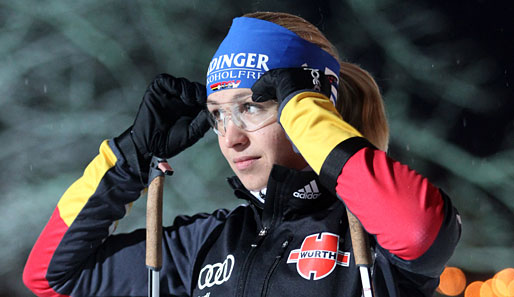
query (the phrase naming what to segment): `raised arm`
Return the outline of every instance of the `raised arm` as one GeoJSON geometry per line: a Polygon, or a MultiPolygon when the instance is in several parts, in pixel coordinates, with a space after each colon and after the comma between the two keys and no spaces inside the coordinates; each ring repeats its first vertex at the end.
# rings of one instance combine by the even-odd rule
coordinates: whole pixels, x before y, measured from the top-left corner
{"type": "Polygon", "coordinates": [[[277,69],[269,71],[253,86],[254,100],[268,100],[277,97],[280,103],[279,121],[292,142],[309,164],[320,176],[326,187],[333,190],[360,221],[365,229],[376,238],[378,245],[392,255],[391,261],[405,269],[429,276],[437,276],[442,270],[444,265],[451,255],[460,236],[460,227],[455,210],[446,196],[426,179],[406,166],[388,157],[386,153],[375,148],[354,128],[344,121],[328,98],[330,93],[323,89],[323,81],[320,79],[321,88],[316,88],[309,70],[297,69],[277,69]],[[402,263],[403,259],[410,262],[424,257],[429,258],[420,262],[402,263]]]}
{"type": "MultiPolygon", "coordinates": [[[[99,154],[88,166],[81,177],[64,193],[49,221],[35,244],[26,264],[23,277],[24,282],[36,295],[43,296],[107,296],[118,295],[129,296],[138,295],[146,290],[146,268],[144,264],[144,231],[136,231],[130,234],[112,235],[117,221],[125,215],[128,205],[139,197],[146,185],[149,160],[154,155],[169,158],[195,143],[209,128],[202,105],[205,100],[205,86],[167,75],[160,75],[148,87],[133,126],[117,138],[102,143],[99,154]]],[[[193,262],[196,245],[216,220],[206,218],[183,220],[181,225],[164,231],[171,238],[173,232],[183,232],[184,241],[170,241],[165,249],[179,251],[172,253],[176,256],[187,249],[180,245],[186,244],[190,250],[179,258],[186,262],[193,262]]],[[[178,279],[169,291],[181,295],[186,290],[187,274],[188,264],[179,269],[174,266],[174,259],[164,259],[168,264],[162,269],[170,269],[169,277],[178,279]]]]}

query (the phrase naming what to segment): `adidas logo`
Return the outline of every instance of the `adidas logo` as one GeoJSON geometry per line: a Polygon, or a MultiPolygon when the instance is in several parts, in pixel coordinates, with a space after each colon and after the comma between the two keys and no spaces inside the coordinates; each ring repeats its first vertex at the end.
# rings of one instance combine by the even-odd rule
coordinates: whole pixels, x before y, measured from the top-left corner
{"type": "Polygon", "coordinates": [[[319,191],[315,180],[312,180],[310,183],[299,189],[293,193],[293,196],[297,198],[304,199],[317,199],[321,194],[319,191]]]}

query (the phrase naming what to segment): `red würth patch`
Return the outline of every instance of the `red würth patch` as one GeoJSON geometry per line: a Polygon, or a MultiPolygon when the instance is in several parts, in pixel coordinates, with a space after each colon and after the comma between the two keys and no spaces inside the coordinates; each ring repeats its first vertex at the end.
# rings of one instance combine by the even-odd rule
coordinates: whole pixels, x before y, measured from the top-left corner
{"type": "Polygon", "coordinates": [[[298,273],[304,278],[308,280],[318,280],[330,275],[337,265],[348,267],[350,260],[350,252],[339,252],[339,236],[328,232],[323,232],[310,235],[305,238],[300,249],[292,250],[288,258],[287,263],[296,263],[298,273]]]}

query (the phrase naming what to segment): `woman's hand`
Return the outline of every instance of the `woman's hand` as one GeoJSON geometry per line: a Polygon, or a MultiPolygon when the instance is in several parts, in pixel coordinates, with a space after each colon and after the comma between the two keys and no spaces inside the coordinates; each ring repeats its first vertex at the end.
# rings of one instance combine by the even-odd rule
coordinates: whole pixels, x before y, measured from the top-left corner
{"type": "Polygon", "coordinates": [[[146,90],[132,129],[132,137],[138,151],[145,160],[150,159],[153,155],[163,158],[171,158],[195,143],[203,136],[210,127],[207,120],[207,113],[205,109],[206,93],[205,86],[199,83],[191,82],[184,78],[176,78],[168,74],[161,74],[154,79],[146,90]]]}
{"type": "Polygon", "coordinates": [[[210,127],[207,119],[208,115],[205,107],[206,95],[205,86],[199,83],[191,82],[184,78],[176,78],[168,74],[160,74],[149,85],[144,95],[133,125],[130,129],[115,139],[132,170],[140,176],[142,183],[146,185],[146,179],[152,155],[163,158],[171,158],[195,143],[203,136],[210,127]]]}

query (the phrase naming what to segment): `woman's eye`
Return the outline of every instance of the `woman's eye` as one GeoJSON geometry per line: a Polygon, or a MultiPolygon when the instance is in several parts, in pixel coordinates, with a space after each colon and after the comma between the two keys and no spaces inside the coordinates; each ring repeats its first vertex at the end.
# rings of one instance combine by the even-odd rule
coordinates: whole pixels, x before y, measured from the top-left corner
{"type": "Polygon", "coordinates": [[[217,120],[219,120],[221,116],[221,112],[217,109],[213,110],[211,110],[210,113],[213,118],[217,120]]]}
{"type": "Polygon", "coordinates": [[[254,103],[244,103],[243,106],[243,111],[248,113],[253,114],[258,112],[262,110],[262,108],[261,106],[254,103]]]}

